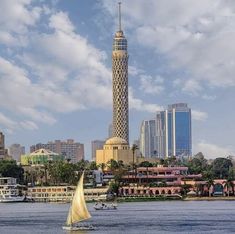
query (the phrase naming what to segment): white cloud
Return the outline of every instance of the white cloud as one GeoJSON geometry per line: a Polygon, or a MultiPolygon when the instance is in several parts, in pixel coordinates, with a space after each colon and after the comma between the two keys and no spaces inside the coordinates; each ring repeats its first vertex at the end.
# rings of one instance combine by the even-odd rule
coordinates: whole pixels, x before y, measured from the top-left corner
{"type": "Polygon", "coordinates": [[[0,125],[4,126],[9,130],[15,129],[17,125],[17,123],[8,117],[4,115],[4,114],[0,112],[0,125]]]}
{"type": "Polygon", "coordinates": [[[184,84],[182,90],[189,93],[189,94],[196,95],[202,90],[202,87],[200,86],[198,81],[190,79],[191,80],[187,80],[184,84]]]}
{"type": "Polygon", "coordinates": [[[17,45],[21,44],[21,36],[27,33],[28,31],[28,27],[34,26],[37,21],[40,17],[41,12],[41,8],[39,7],[34,7],[31,0],[17,0],[19,1],[11,0],[1,0],[0,3],[0,43],[2,43],[8,45],[17,45]]]}
{"type": "Polygon", "coordinates": [[[69,19],[68,15],[66,13],[62,12],[58,12],[58,13],[51,16],[49,24],[50,27],[56,29],[56,30],[60,30],[66,33],[70,33],[74,31],[74,29],[75,29],[73,25],[69,19]]]}
{"type": "Polygon", "coordinates": [[[33,123],[35,122],[29,121],[22,121],[21,123],[20,121],[20,125],[25,129],[30,130],[37,130],[38,128],[37,124],[33,123]]]}
{"type": "MultiPolygon", "coordinates": [[[[235,1],[211,0],[180,0],[176,1],[168,0],[149,0],[147,4],[141,0],[136,0],[134,5],[131,1],[124,0],[122,10],[123,14],[124,24],[129,31],[129,35],[132,35],[143,46],[151,48],[158,54],[164,55],[168,60],[168,65],[172,72],[176,69],[186,71],[187,76],[181,78],[183,85],[181,91],[195,94],[203,93],[203,90],[214,86],[221,88],[235,86],[235,47],[233,47],[235,35],[235,19],[235,1]]],[[[103,0],[102,2],[105,9],[112,15],[116,14],[116,5],[111,3],[107,0],[103,0]]]]}
{"type": "Polygon", "coordinates": [[[216,99],[216,95],[209,95],[206,94],[202,95],[202,98],[206,100],[212,101],[216,99]]]}
{"type": "Polygon", "coordinates": [[[158,111],[162,111],[164,109],[163,107],[156,104],[149,104],[142,101],[141,99],[135,98],[133,93],[135,92],[133,90],[130,86],[129,88],[129,107],[132,109],[139,111],[144,111],[152,113],[156,113],[158,111]]]}
{"type": "Polygon", "coordinates": [[[144,92],[145,93],[150,94],[157,95],[164,91],[164,89],[163,85],[162,85],[164,81],[162,77],[160,76],[156,76],[154,79],[152,76],[146,75],[140,75],[140,90],[144,92]]]}
{"type": "Polygon", "coordinates": [[[136,76],[141,74],[145,72],[143,70],[138,68],[138,67],[130,65],[128,65],[128,73],[132,76],[136,76]]]}
{"type": "Polygon", "coordinates": [[[230,155],[235,155],[235,150],[230,147],[231,146],[225,147],[219,146],[214,144],[202,141],[198,143],[197,143],[194,148],[195,148],[194,152],[202,152],[205,156],[207,158],[213,159],[217,157],[226,157],[230,155]]]}
{"type": "Polygon", "coordinates": [[[192,110],[192,119],[195,120],[200,121],[204,121],[208,118],[208,114],[205,112],[204,112],[197,110],[192,110]]]}

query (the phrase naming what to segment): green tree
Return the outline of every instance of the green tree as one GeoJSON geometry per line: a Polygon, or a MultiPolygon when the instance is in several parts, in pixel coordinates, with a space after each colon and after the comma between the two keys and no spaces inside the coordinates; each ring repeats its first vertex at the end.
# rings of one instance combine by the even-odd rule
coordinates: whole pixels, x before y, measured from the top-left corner
{"type": "Polygon", "coordinates": [[[209,164],[208,166],[208,162],[204,157],[204,156],[200,151],[199,153],[195,155],[192,159],[185,163],[185,164],[188,168],[189,175],[190,174],[201,174],[206,171],[208,170],[209,164]]]}
{"type": "Polygon", "coordinates": [[[226,158],[217,158],[212,162],[211,166],[212,164],[212,171],[215,178],[223,179],[227,179],[229,174],[229,168],[232,167],[233,167],[232,161],[230,159],[226,158]]]}
{"type": "Polygon", "coordinates": [[[133,173],[134,171],[134,164],[136,163],[135,160],[135,153],[137,149],[138,151],[138,146],[135,144],[133,144],[131,148],[132,152],[133,159],[132,164],[133,162],[133,173]]]}
{"type": "Polygon", "coordinates": [[[98,165],[98,169],[99,167],[102,171],[103,173],[106,167],[106,164],[104,163],[102,163],[98,165]]]}
{"type": "Polygon", "coordinates": [[[153,164],[148,161],[144,161],[140,163],[139,166],[140,167],[153,167],[153,164]]]}
{"type": "Polygon", "coordinates": [[[107,162],[107,166],[111,172],[115,172],[115,169],[116,171],[119,167],[119,165],[117,161],[113,159],[112,159],[107,162]]]}
{"type": "Polygon", "coordinates": [[[62,161],[59,161],[52,163],[49,165],[49,169],[48,169],[51,180],[53,184],[60,184],[62,183],[73,184],[75,185],[77,183],[79,175],[80,174],[75,172],[79,170],[77,170],[77,165],[62,161]]]}
{"type": "Polygon", "coordinates": [[[22,183],[24,179],[24,171],[22,167],[17,165],[15,160],[1,160],[0,163],[0,175],[4,177],[13,177],[17,179],[18,181],[18,182],[22,183]]]}
{"type": "Polygon", "coordinates": [[[210,198],[212,193],[210,192],[211,186],[213,191],[214,185],[214,180],[212,178],[208,178],[208,181],[207,179],[206,183],[208,190],[208,194],[210,198]]]}
{"type": "Polygon", "coordinates": [[[228,177],[224,184],[224,187],[226,187],[228,192],[227,193],[228,197],[230,194],[230,188],[232,188],[232,195],[234,195],[234,184],[233,182],[235,178],[234,175],[234,171],[232,167],[230,167],[229,170],[228,177]]]}
{"type": "Polygon", "coordinates": [[[118,192],[120,187],[122,184],[122,178],[125,174],[126,172],[126,168],[122,161],[121,160],[119,161],[118,162],[112,159],[111,160],[107,162],[107,166],[110,170],[114,176],[114,180],[110,183],[109,188],[110,191],[116,193],[118,197],[118,192]]]}
{"type": "Polygon", "coordinates": [[[93,170],[91,171],[96,170],[98,169],[98,167],[95,161],[93,161],[89,163],[89,170],[93,170]]]}

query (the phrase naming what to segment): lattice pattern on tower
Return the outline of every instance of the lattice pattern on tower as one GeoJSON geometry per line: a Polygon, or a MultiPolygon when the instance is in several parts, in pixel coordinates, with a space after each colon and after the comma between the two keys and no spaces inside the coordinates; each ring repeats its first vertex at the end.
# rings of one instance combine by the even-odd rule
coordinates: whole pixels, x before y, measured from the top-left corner
{"type": "Polygon", "coordinates": [[[122,31],[118,31],[115,35],[113,46],[112,63],[113,85],[113,136],[121,137],[122,138],[129,142],[129,126],[128,93],[128,60],[127,45],[127,41],[124,36],[122,31]]]}

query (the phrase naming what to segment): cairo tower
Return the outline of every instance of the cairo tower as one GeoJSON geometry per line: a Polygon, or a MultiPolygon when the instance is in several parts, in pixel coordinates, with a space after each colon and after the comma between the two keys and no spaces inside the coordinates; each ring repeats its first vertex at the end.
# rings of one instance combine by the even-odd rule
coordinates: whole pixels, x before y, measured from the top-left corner
{"type": "Polygon", "coordinates": [[[121,3],[119,3],[119,29],[115,34],[113,42],[112,61],[112,68],[113,90],[113,137],[119,137],[125,139],[129,144],[129,122],[128,111],[129,113],[128,106],[128,62],[127,41],[121,27],[121,3]]]}

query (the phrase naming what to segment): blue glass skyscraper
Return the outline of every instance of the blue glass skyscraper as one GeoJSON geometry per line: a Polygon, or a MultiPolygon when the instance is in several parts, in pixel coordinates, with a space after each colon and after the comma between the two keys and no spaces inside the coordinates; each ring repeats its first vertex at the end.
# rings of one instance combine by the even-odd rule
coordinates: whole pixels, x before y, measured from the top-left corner
{"type": "Polygon", "coordinates": [[[169,157],[174,156],[179,157],[192,156],[192,145],[191,122],[191,110],[186,103],[178,103],[176,104],[169,105],[167,110],[163,111],[157,113],[156,120],[156,128],[157,150],[157,154],[160,158],[165,157],[169,157]]]}

